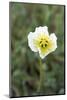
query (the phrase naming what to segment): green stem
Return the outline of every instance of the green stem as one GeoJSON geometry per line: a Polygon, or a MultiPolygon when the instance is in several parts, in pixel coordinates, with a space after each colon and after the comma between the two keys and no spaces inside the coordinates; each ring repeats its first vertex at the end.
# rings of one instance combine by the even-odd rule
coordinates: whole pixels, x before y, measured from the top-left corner
{"type": "Polygon", "coordinates": [[[40,80],[38,88],[37,92],[38,91],[40,95],[42,91],[43,79],[43,67],[41,58],[39,59],[40,67],[40,80]]]}

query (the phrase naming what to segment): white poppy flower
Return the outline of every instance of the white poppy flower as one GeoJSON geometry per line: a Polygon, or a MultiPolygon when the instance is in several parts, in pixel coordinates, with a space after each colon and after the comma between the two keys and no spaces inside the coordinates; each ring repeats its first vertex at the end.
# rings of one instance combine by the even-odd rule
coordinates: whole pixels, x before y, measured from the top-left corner
{"type": "Polygon", "coordinates": [[[42,26],[38,27],[35,29],[35,32],[30,32],[28,36],[28,44],[32,51],[37,52],[39,52],[39,54],[42,59],[50,53],[54,51],[55,51],[55,50],[57,47],[57,38],[55,34],[56,33],[52,33],[50,36],[48,32],[48,27],[47,26],[41,27],[42,26]]]}

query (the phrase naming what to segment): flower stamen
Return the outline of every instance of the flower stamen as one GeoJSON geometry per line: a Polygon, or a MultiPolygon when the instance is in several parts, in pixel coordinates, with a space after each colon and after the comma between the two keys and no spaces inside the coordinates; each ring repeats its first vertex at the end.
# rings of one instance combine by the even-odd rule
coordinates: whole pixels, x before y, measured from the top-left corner
{"type": "Polygon", "coordinates": [[[46,37],[42,37],[44,38],[41,38],[39,43],[40,45],[40,47],[44,48],[48,46],[49,42],[46,38],[45,40],[46,37]]]}

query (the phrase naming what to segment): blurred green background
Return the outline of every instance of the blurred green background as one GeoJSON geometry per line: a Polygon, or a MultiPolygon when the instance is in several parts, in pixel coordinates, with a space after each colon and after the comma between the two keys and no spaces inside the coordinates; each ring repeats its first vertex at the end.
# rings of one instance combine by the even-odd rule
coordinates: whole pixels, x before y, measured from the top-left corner
{"type": "Polygon", "coordinates": [[[11,59],[10,78],[10,95],[11,97],[28,96],[32,96],[39,95],[37,91],[37,89],[39,81],[40,74],[39,69],[39,57],[38,53],[36,53],[32,52],[30,48],[28,46],[28,42],[27,37],[30,31],[35,31],[35,28],[39,26],[48,26],[49,33],[50,33],[54,32],[56,35],[58,40],[57,41],[57,46],[58,44],[57,50],[47,56],[46,58],[42,60],[43,64],[43,79],[42,94],[40,95],[49,95],[64,94],[65,90],[64,85],[64,49],[64,13],[64,6],[54,5],[37,4],[33,4],[29,3],[29,4],[13,2],[10,2],[10,29],[11,47],[11,59]]]}

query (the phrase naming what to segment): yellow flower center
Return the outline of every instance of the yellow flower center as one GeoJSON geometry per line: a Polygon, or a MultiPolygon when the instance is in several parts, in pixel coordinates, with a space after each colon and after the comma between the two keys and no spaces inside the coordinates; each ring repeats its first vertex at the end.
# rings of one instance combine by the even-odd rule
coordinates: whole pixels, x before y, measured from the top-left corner
{"type": "Polygon", "coordinates": [[[48,46],[49,42],[47,39],[43,38],[42,37],[39,43],[40,47],[44,48],[48,46]]]}
{"type": "Polygon", "coordinates": [[[41,34],[40,34],[37,39],[34,40],[34,43],[36,47],[40,48],[41,52],[44,53],[48,52],[48,49],[49,51],[52,47],[52,41],[50,39],[49,35],[41,34]]]}

